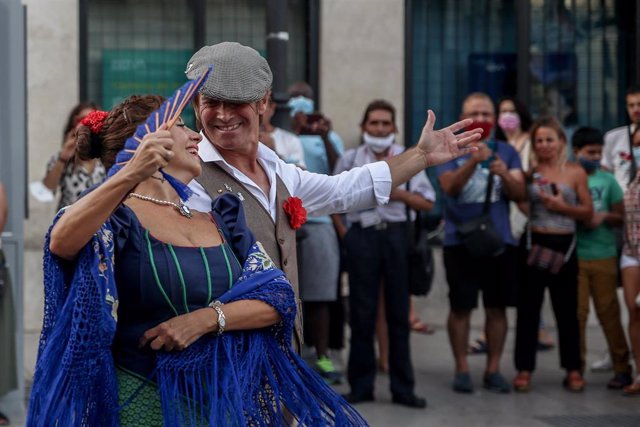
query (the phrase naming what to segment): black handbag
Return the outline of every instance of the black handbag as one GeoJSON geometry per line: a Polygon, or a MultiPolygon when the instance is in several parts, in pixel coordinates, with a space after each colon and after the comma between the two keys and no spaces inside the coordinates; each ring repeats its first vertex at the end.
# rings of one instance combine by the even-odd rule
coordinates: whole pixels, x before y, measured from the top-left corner
{"type": "Polygon", "coordinates": [[[463,244],[471,255],[475,257],[482,257],[486,258],[500,256],[505,250],[506,246],[501,236],[492,221],[489,213],[491,193],[493,188],[493,174],[489,173],[488,182],[486,195],[481,216],[472,220],[457,224],[458,231],[461,236],[463,244]]]}
{"type": "MultiPolygon", "coordinates": [[[[409,290],[411,295],[418,296],[426,296],[431,290],[434,273],[434,263],[432,249],[429,243],[427,230],[423,228],[420,213],[416,211],[416,217],[415,221],[410,221],[410,211],[407,205],[406,211],[409,234],[409,252],[408,256],[409,272],[409,290]]],[[[409,183],[407,183],[407,189],[409,192],[409,183]]]]}

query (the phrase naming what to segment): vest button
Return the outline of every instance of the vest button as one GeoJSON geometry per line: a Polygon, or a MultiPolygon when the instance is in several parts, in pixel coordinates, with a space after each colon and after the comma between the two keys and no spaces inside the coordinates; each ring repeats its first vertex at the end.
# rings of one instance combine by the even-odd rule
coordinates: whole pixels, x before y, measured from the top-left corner
{"type": "Polygon", "coordinates": [[[283,262],[283,265],[286,266],[288,265],[288,261],[286,258],[283,262]]]}
{"type": "Polygon", "coordinates": [[[278,241],[278,243],[282,245],[283,244],[285,243],[285,239],[283,238],[279,238],[278,241]]]}

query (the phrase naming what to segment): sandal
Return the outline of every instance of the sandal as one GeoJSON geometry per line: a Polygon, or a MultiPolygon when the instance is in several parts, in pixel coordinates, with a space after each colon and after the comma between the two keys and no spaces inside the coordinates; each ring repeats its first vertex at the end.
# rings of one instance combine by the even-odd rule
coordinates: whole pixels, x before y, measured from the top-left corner
{"type": "Polygon", "coordinates": [[[436,331],[432,327],[425,323],[421,320],[419,318],[415,318],[414,320],[410,322],[410,328],[412,332],[422,333],[423,334],[430,335],[434,333],[436,331]]]}
{"type": "Polygon", "coordinates": [[[4,413],[0,412],[0,426],[6,426],[10,425],[10,421],[9,419],[4,413]]]}
{"type": "Polygon", "coordinates": [[[638,376],[637,376],[634,382],[627,386],[623,388],[623,395],[626,396],[640,396],[640,375],[638,376]]]}
{"type": "Polygon", "coordinates": [[[581,374],[577,371],[570,371],[567,375],[563,381],[563,387],[569,391],[576,392],[581,392],[584,390],[586,383],[581,374]]]}
{"type": "Polygon", "coordinates": [[[531,373],[527,371],[520,371],[514,379],[512,383],[515,391],[520,392],[527,392],[530,390],[531,382],[531,373]]]}

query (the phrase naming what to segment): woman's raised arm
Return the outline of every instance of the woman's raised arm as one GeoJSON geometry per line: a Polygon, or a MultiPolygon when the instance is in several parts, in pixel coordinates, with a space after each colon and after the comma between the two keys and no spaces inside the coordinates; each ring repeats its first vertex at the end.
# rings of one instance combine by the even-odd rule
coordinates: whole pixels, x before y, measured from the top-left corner
{"type": "Polygon", "coordinates": [[[49,249],[54,254],[65,259],[72,260],[136,185],[167,165],[169,160],[173,157],[173,140],[168,130],[162,129],[146,135],[130,161],[116,174],[90,193],[67,208],[52,230],[49,249]]]}

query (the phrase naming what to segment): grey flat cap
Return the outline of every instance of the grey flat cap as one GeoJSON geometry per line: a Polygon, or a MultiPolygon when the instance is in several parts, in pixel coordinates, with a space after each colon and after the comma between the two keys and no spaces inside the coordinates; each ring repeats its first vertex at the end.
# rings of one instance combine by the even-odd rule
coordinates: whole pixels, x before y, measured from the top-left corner
{"type": "Polygon", "coordinates": [[[266,60],[253,48],[233,42],[224,42],[217,44],[203,47],[193,55],[189,61],[185,72],[188,79],[195,79],[203,73],[213,64],[214,67],[206,82],[201,86],[200,94],[219,100],[236,103],[248,103],[260,100],[271,87],[273,78],[271,70],[266,60]]]}

